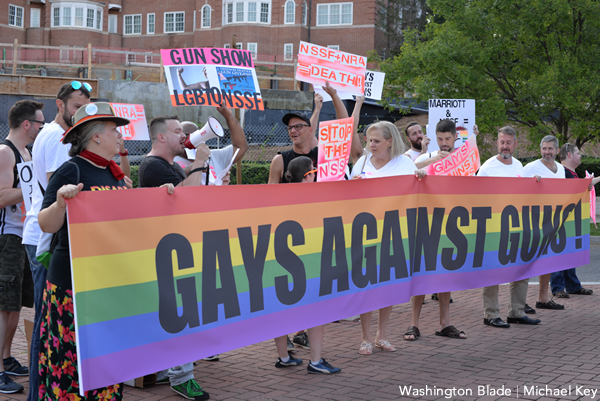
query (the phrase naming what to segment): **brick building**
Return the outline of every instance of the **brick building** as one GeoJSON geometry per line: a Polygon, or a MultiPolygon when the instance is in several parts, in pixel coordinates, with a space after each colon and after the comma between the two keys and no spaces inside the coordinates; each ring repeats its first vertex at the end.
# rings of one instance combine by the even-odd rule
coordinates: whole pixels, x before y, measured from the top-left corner
{"type": "MultiPolygon", "coordinates": [[[[238,47],[252,51],[258,58],[265,57],[275,61],[293,60],[298,50],[298,44],[301,40],[332,47],[348,52],[366,56],[369,50],[383,48],[383,34],[375,28],[376,0],[345,1],[335,0],[180,0],[176,1],[120,0],[97,1],[0,0],[0,43],[12,43],[16,38],[21,44],[55,46],[85,46],[117,48],[152,50],[187,47],[227,47],[232,45],[232,39],[235,35],[238,47]]],[[[150,59],[146,62],[158,62],[150,59]]]]}

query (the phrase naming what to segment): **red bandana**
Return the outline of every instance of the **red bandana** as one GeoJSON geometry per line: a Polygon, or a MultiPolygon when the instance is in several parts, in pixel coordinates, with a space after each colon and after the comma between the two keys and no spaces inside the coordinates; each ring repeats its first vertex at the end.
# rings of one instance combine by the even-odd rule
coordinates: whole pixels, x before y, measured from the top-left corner
{"type": "Polygon", "coordinates": [[[90,161],[99,166],[104,167],[108,166],[111,172],[116,179],[120,180],[124,178],[124,174],[120,168],[114,160],[108,160],[96,154],[85,149],[79,153],[79,156],[90,161]]]}

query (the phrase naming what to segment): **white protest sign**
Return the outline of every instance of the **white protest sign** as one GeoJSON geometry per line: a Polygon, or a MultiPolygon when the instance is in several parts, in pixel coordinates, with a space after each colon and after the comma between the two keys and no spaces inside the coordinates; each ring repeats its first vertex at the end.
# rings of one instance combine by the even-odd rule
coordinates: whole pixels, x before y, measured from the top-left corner
{"type": "Polygon", "coordinates": [[[227,174],[231,168],[234,161],[239,151],[239,147],[233,155],[233,156],[230,162],[227,167],[220,172],[218,174],[215,181],[215,185],[219,186],[223,185],[223,179],[227,174]]]}
{"type": "MultiPolygon", "coordinates": [[[[365,90],[364,94],[366,98],[377,100],[381,100],[385,73],[372,71],[367,70],[365,77],[365,90]]],[[[315,92],[322,96],[324,102],[332,101],[331,97],[324,91],[322,86],[318,85],[313,85],[315,92]]],[[[355,95],[349,92],[343,91],[337,91],[339,97],[343,100],[354,99],[355,95]]]]}
{"type": "Polygon", "coordinates": [[[428,152],[439,150],[437,143],[435,129],[438,122],[445,119],[455,121],[458,137],[454,147],[457,148],[461,146],[473,132],[473,125],[475,125],[475,99],[429,99],[429,122],[428,126],[431,130],[427,129],[427,135],[430,139],[430,143],[428,147],[428,152]]]}
{"type": "Polygon", "coordinates": [[[23,162],[16,164],[17,168],[22,191],[23,195],[23,199],[26,211],[31,210],[32,196],[34,182],[33,175],[33,164],[32,160],[27,162],[23,162]]]}

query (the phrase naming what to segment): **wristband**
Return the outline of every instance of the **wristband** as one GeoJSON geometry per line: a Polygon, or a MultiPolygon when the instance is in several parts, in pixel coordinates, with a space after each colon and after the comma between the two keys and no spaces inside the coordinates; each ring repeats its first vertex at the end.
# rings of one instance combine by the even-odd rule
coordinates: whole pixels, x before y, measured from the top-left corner
{"type": "Polygon", "coordinates": [[[119,156],[123,157],[128,156],[128,151],[126,148],[124,152],[119,152],[119,156]]]}
{"type": "Polygon", "coordinates": [[[206,167],[201,167],[191,170],[188,174],[188,176],[192,174],[193,173],[200,171],[204,171],[208,169],[208,167],[204,166],[206,167]]]}

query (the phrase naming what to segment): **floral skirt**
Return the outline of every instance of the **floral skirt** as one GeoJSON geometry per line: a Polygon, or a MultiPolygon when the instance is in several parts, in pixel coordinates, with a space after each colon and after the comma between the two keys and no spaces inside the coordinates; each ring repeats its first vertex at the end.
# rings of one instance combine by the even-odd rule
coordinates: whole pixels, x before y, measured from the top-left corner
{"type": "Polygon", "coordinates": [[[79,396],[79,390],[73,302],[73,290],[65,290],[47,281],[43,296],[42,317],[40,330],[41,340],[39,367],[40,380],[39,389],[39,400],[48,400],[70,401],[77,400],[103,400],[110,401],[122,400],[123,384],[116,384],[109,387],[86,391],[84,399],[79,396]]]}

